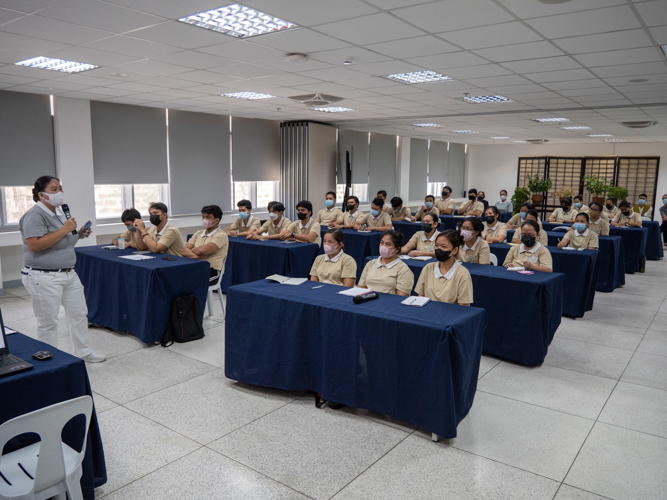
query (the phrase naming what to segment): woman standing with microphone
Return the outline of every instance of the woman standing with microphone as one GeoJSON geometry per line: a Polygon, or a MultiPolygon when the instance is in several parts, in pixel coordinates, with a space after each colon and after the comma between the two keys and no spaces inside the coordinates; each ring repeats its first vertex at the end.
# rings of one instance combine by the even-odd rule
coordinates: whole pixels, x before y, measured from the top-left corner
{"type": "Polygon", "coordinates": [[[74,269],[76,258],[74,247],[80,238],[87,238],[91,232],[89,228],[84,234],[83,229],[77,232],[75,219],[66,217],[67,209],[63,213],[64,197],[62,187],[58,179],[50,176],[43,176],[36,180],[32,193],[36,205],[25,213],[20,219],[19,226],[23,243],[24,267],[21,272],[23,284],[32,298],[33,308],[38,324],[38,339],[55,347],[58,347],[58,320],[60,305],[64,307],[69,322],[72,341],[76,355],[88,362],[96,363],[104,361],[105,357],[94,352],[87,344],[88,323],[84,289],[74,269]]]}

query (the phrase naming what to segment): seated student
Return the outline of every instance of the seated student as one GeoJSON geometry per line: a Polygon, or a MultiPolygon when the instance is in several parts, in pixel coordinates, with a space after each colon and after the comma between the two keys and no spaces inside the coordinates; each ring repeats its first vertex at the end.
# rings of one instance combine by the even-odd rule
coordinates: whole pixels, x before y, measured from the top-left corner
{"type": "Polygon", "coordinates": [[[479,217],[481,216],[484,210],[484,204],[480,201],[477,200],[477,189],[470,189],[468,193],[468,201],[462,204],[459,208],[457,212],[458,215],[467,215],[479,217]]]}
{"type": "Polygon", "coordinates": [[[490,265],[490,249],[488,243],[482,239],[481,235],[484,229],[482,222],[477,217],[469,217],[464,220],[460,231],[463,242],[456,258],[465,262],[490,265]]]}
{"type": "Polygon", "coordinates": [[[588,213],[589,217],[589,229],[594,232],[600,236],[605,236],[609,235],[609,222],[603,216],[603,208],[601,204],[597,202],[591,202],[588,213]]]}
{"type": "Polygon", "coordinates": [[[334,227],[336,221],[343,218],[343,212],[335,206],[336,200],[336,196],[335,192],[331,191],[326,193],[325,198],[325,203],[326,207],[320,210],[315,220],[320,224],[330,227],[334,227]]]}
{"type": "Polygon", "coordinates": [[[521,227],[521,225],[525,219],[526,215],[529,210],[535,210],[535,206],[531,203],[527,202],[522,204],[520,208],[520,212],[512,216],[512,218],[508,221],[507,225],[508,229],[514,230],[521,227]]]}
{"type": "Polygon", "coordinates": [[[118,247],[118,239],[122,237],[125,241],[125,248],[136,248],[136,229],[133,224],[134,220],[142,218],[139,211],[134,208],[131,208],[124,211],[121,216],[121,220],[126,227],[128,229],[117,237],[112,239],[112,244],[118,247]]]}
{"type": "Polygon", "coordinates": [[[290,224],[287,229],[283,230],[280,234],[280,240],[293,240],[308,243],[312,243],[321,244],[320,228],[320,224],[312,219],[312,205],[310,201],[302,200],[296,206],[298,220],[290,224]]]}
{"type": "Polygon", "coordinates": [[[451,215],[455,213],[456,207],[456,202],[451,198],[452,192],[452,187],[446,186],[442,188],[441,199],[435,200],[435,207],[437,208],[441,215],[451,215]]]}
{"type": "Polygon", "coordinates": [[[439,210],[433,206],[435,201],[434,196],[430,195],[426,195],[424,204],[419,210],[414,217],[410,217],[412,222],[420,221],[425,214],[430,213],[434,214],[437,217],[439,217],[439,210]]]}
{"type": "Polygon", "coordinates": [[[323,243],[324,254],[317,257],[314,262],[310,271],[311,281],[316,281],[349,287],[353,287],[356,279],[357,265],[354,258],[344,253],[344,233],[338,229],[331,229],[324,234],[323,243]]]}
{"type": "Polygon", "coordinates": [[[342,219],[338,219],[335,223],[336,228],[340,228],[351,229],[356,221],[361,220],[365,214],[358,209],[359,205],[359,199],[355,196],[348,196],[346,203],[348,211],[345,212],[342,219]]]}
{"type": "Polygon", "coordinates": [[[640,214],[636,212],[633,212],[631,205],[628,201],[622,201],[619,205],[619,212],[614,217],[611,223],[611,226],[618,227],[642,227],[642,223],[640,214]]]}
{"type": "Polygon", "coordinates": [[[246,238],[250,240],[267,240],[280,239],[280,233],[284,230],[286,230],[291,223],[289,219],[283,216],[285,208],[283,204],[279,202],[271,202],[269,209],[269,219],[258,229],[252,228],[246,238]]]}
{"type": "Polygon", "coordinates": [[[577,213],[588,213],[589,209],[589,207],[585,205],[583,198],[583,196],[579,195],[578,195],[573,198],[574,204],[574,209],[575,209],[577,213]]]}
{"type": "Polygon", "coordinates": [[[216,285],[224,271],[224,265],[228,252],[229,240],[227,234],[218,227],[223,213],[219,206],[214,205],[206,206],[201,209],[203,229],[198,231],[191,237],[183,250],[183,257],[208,261],[210,265],[210,271],[209,286],[216,285]]]}
{"type": "Polygon", "coordinates": [[[604,213],[607,215],[609,220],[613,220],[613,219],[619,211],[619,208],[615,205],[617,205],[617,199],[614,197],[609,197],[606,199],[604,213]]]}
{"type": "Polygon", "coordinates": [[[392,221],[405,221],[406,219],[411,220],[411,212],[409,207],[404,207],[402,198],[398,197],[393,197],[389,205],[385,204],[383,207],[383,211],[389,215],[390,215],[392,221]]]}
{"type": "Polygon", "coordinates": [[[240,200],[237,204],[239,211],[239,218],[229,227],[226,230],[227,235],[234,237],[242,235],[251,231],[251,229],[260,229],[261,225],[259,220],[251,214],[252,208],[252,203],[248,200],[240,200]]]}
{"type": "Polygon", "coordinates": [[[500,190],[500,201],[495,204],[496,208],[501,212],[512,212],[513,208],[513,205],[511,201],[507,200],[507,190],[500,190]]]}
{"type": "Polygon", "coordinates": [[[354,222],[353,227],[354,229],[359,230],[364,229],[372,231],[386,231],[392,229],[392,222],[390,216],[382,210],[384,202],[380,197],[374,199],[371,205],[370,213],[359,218],[354,222]]]}
{"type": "Polygon", "coordinates": [[[381,190],[377,192],[376,197],[382,199],[386,205],[387,193],[385,190],[381,190]]]}
{"type": "Polygon", "coordinates": [[[583,212],[578,214],[572,227],[563,237],[557,246],[560,250],[566,246],[579,249],[580,248],[592,250],[599,249],[598,234],[589,229],[589,215],[583,212]]]}
{"type": "Polygon", "coordinates": [[[407,265],[400,258],[400,252],[403,241],[403,236],[399,231],[390,230],[383,234],[379,247],[380,257],[367,263],[358,282],[358,288],[369,288],[374,291],[384,293],[394,294],[402,296],[410,296],[414,283],[414,275],[407,265]]]}
{"type": "Polygon", "coordinates": [[[478,201],[482,203],[484,207],[484,212],[488,207],[488,200],[487,202],[485,198],[485,194],[483,191],[479,191],[477,198],[477,202],[478,201]]]}
{"type": "Polygon", "coordinates": [[[421,297],[428,297],[432,300],[467,306],[473,302],[473,295],[472,282],[469,271],[458,262],[457,256],[461,243],[460,234],[454,230],[448,230],[438,234],[436,240],[435,255],[438,262],[427,264],[423,269],[414,291],[421,297]]]}
{"type": "Polygon", "coordinates": [[[540,228],[536,221],[529,220],[524,222],[521,228],[521,245],[513,246],[508,253],[504,262],[503,266],[507,268],[514,267],[523,267],[527,270],[547,272],[552,272],[553,267],[551,255],[547,247],[540,244],[537,240],[537,236],[540,228]]]}
{"type": "Polygon", "coordinates": [[[500,213],[496,206],[491,206],[486,209],[485,214],[484,230],[482,233],[482,238],[488,243],[503,243],[506,241],[507,233],[507,225],[498,220],[500,213]]]}
{"type": "Polygon", "coordinates": [[[439,225],[439,219],[432,214],[426,214],[422,219],[422,230],[415,233],[407,244],[401,248],[401,253],[409,255],[411,257],[424,256],[435,257],[434,249],[435,247],[435,239],[439,233],[437,229],[439,225]]]}
{"type": "MultiPolygon", "coordinates": [[[[539,225],[539,216],[536,210],[529,210],[526,214],[525,220],[532,220],[538,223],[540,228],[538,238],[538,242],[545,247],[548,246],[548,236],[546,232],[541,225],[539,225]]],[[[520,228],[515,231],[511,242],[517,244],[521,243],[521,230],[520,228]]]]}
{"type": "Polygon", "coordinates": [[[646,217],[652,220],[653,211],[652,207],[646,205],[647,199],[648,198],[646,194],[639,194],[638,204],[633,207],[633,211],[638,214],[642,217],[646,217]]]}
{"type": "Polygon", "coordinates": [[[157,202],[152,202],[149,207],[150,221],[153,226],[147,229],[142,219],[136,219],[133,223],[139,235],[136,241],[138,251],[148,250],[152,253],[166,253],[172,255],[181,256],[184,245],[182,236],[178,228],[168,222],[167,214],[168,210],[165,204],[157,202]]]}
{"type": "Polygon", "coordinates": [[[572,198],[567,197],[562,200],[561,207],[554,210],[549,218],[549,222],[554,223],[572,222],[577,214],[576,210],[572,208],[572,198]]]}

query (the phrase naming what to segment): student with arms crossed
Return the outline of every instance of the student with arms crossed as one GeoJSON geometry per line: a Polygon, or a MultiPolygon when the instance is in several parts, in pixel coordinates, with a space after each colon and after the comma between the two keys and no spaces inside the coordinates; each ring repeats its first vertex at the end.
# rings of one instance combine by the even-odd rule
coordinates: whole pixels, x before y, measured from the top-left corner
{"type": "Polygon", "coordinates": [[[435,247],[435,239],[439,233],[437,230],[439,223],[439,219],[432,214],[426,214],[422,220],[422,231],[416,232],[407,244],[401,248],[401,253],[409,255],[411,257],[424,256],[435,257],[434,249],[435,247]]]}
{"type": "Polygon", "coordinates": [[[642,223],[640,214],[633,211],[630,203],[626,201],[622,201],[619,205],[619,212],[614,217],[611,223],[611,226],[618,227],[642,227],[642,223]]]}
{"type": "Polygon", "coordinates": [[[355,222],[362,220],[364,213],[359,210],[359,201],[358,197],[354,196],[348,196],[346,203],[348,210],[349,211],[345,212],[343,218],[336,221],[335,223],[336,227],[340,229],[342,228],[349,229],[353,228],[355,222]]]}
{"type": "Polygon", "coordinates": [[[258,229],[261,227],[260,220],[252,215],[252,203],[248,200],[240,200],[237,204],[239,211],[239,218],[229,227],[226,230],[227,235],[233,237],[244,235],[246,235],[253,229],[258,229]]]}
{"type": "Polygon", "coordinates": [[[495,204],[496,208],[501,212],[512,212],[513,208],[513,205],[511,201],[507,200],[507,190],[500,190],[500,201],[495,204]]]}
{"type": "Polygon", "coordinates": [[[121,216],[121,220],[128,230],[112,240],[112,245],[118,246],[118,239],[125,239],[125,248],[136,248],[136,229],[133,224],[134,220],[141,219],[140,213],[135,208],[131,208],[124,211],[121,216]]]}
{"type": "Polygon", "coordinates": [[[343,212],[335,206],[336,200],[336,192],[330,191],[325,194],[325,204],[326,208],[321,209],[315,219],[317,223],[330,227],[334,227],[335,223],[339,220],[343,218],[343,212]]]}
{"type": "Polygon", "coordinates": [[[457,212],[458,215],[466,215],[471,216],[480,217],[484,211],[484,204],[480,201],[477,200],[477,190],[473,188],[469,190],[468,195],[468,201],[462,204],[459,208],[457,212]]]}
{"type": "Polygon", "coordinates": [[[491,206],[486,209],[485,214],[484,230],[482,233],[482,238],[489,243],[503,243],[506,241],[507,233],[507,225],[498,221],[500,213],[496,206],[491,206]]]}
{"type": "Polygon", "coordinates": [[[398,197],[393,197],[391,201],[390,205],[384,205],[383,210],[386,213],[390,216],[392,221],[400,221],[411,220],[411,213],[409,207],[403,206],[403,202],[402,198],[398,197]]]}
{"type": "Polygon", "coordinates": [[[452,190],[450,186],[446,186],[442,188],[441,199],[436,200],[435,205],[441,215],[453,215],[456,210],[456,202],[451,198],[452,190]]]}
{"type": "Polygon", "coordinates": [[[312,219],[312,205],[310,201],[302,200],[296,205],[298,221],[293,222],[288,228],[280,233],[280,240],[291,240],[306,243],[312,243],[321,244],[320,228],[320,224],[312,219]]]}
{"type": "Polygon", "coordinates": [[[435,198],[431,195],[426,195],[424,204],[419,210],[414,217],[410,218],[412,222],[420,221],[425,214],[430,213],[434,214],[437,217],[439,217],[439,212],[437,208],[434,208],[434,204],[435,198]]]}
{"type": "Polygon", "coordinates": [[[291,223],[290,220],[283,216],[285,208],[283,204],[279,202],[271,202],[269,209],[269,219],[258,229],[252,228],[246,238],[250,240],[265,240],[280,239],[280,233],[288,228],[291,223]]]}
{"type": "Polygon", "coordinates": [[[353,287],[356,279],[357,267],[355,259],[344,253],[344,233],[338,229],[331,229],[323,236],[323,243],[324,255],[320,255],[316,258],[310,271],[311,281],[316,281],[349,287],[353,287]]]}
{"type": "Polygon", "coordinates": [[[365,215],[357,220],[353,225],[353,229],[360,230],[365,226],[366,230],[373,231],[387,231],[393,228],[390,216],[386,213],[382,211],[384,201],[379,197],[374,199],[371,205],[370,213],[365,215]]]}
{"type": "Polygon", "coordinates": [[[229,240],[227,234],[218,227],[223,213],[221,209],[216,205],[205,206],[201,209],[203,229],[198,231],[191,237],[183,250],[183,257],[207,261],[210,265],[209,287],[216,284],[224,272],[224,265],[228,251],[229,240]]]}
{"type": "Polygon", "coordinates": [[[138,251],[148,250],[152,253],[166,253],[172,255],[181,256],[184,245],[183,239],[179,229],[174,225],[169,223],[167,215],[168,210],[166,204],[155,202],[149,205],[150,222],[153,226],[147,229],[142,219],[136,219],[133,223],[139,235],[136,242],[138,251]]]}
{"type": "Polygon", "coordinates": [[[562,200],[561,207],[554,210],[549,218],[549,222],[554,223],[572,222],[577,214],[576,210],[572,208],[572,198],[567,197],[562,200]]]}

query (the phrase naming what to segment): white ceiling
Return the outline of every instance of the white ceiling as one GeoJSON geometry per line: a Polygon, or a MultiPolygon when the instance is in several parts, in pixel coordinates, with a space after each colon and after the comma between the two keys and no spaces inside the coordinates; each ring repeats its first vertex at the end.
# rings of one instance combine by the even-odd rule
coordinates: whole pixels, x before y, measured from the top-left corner
{"type": "Polygon", "coordinates": [[[634,142],[667,142],[667,60],[660,46],[667,44],[667,0],[572,0],[555,4],[534,0],[249,0],[241,3],[300,25],[301,29],[260,36],[244,40],[177,22],[177,18],[230,4],[220,0],[0,0],[0,89],[259,118],[331,122],[352,129],[477,144],[544,138],[557,143],[600,142],[587,134],[608,134],[634,142]],[[103,66],[95,70],[73,75],[12,65],[16,62],[37,56],[48,56],[103,66]],[[344,98],[337,105],[353,108],[358,112],[334,114],[315,112],[287,98],[314,92],[326,93],[344,98]],[[407,85],[381,78],[390,73],[431,70],[453,77],[454,81],[407,85]],[[501,95],[513,99],[512,103],[472,104],[456,100],[464,95],[501,95]],[[279,96],[274,99],[252,101],[224,98],[219,93],[253,91],[279,96]],[[537,124],[530,118],[559,117],[570,119],[566,126],[590,126],[592,130],[564,131],[557,123],[537,124]],[[657,120],[660,125],[632,131],[618,122],[629,120],[657,120]],[[310,59],[303,63],[289,63],[283,58],[287,52],[305,52],[310,59]],[[411,125],[420,122],[438,123],[443,128],[421,129],[411,125]],[[510,136],[510,141],[491,140],[492,136],[510,136]],[[476,134],[455,134],[460,129],[475,130],[476,134]]]}

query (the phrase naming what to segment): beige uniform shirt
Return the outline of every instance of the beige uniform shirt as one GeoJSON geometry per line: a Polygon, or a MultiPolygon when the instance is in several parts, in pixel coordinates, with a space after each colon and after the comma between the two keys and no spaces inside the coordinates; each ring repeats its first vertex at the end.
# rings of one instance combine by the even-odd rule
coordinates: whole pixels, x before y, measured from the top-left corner
{"type": "Polygon", "coordinates": [[[433,214],[438,218],[440,214],[439,210],[438,209],[434,207],[429,210],[429,211],[425,212],[422,206],[418,211],[415,216],[416,220],[421,220],[424,215],[428,213],[432,213],[433,214]]]}
{"type": "Polygon", "coordinates": [[[358,282],[359,287],[367,287],[374,291],[384,293],[397,294],[397,290],[409,295],[412,291],[414,283],[414,275],[407,265],[400,259],[394,260],[387,265],[381,264],[381,256],[377,260],[369,261],[366,265],[358,282]]]}
{"type": "MultiPolygon", "coordinates": [[[[522,219],[520,213],[516,213],[508,222],[508,224],[511,224],[520,228],[523,223],[526,219],[522,219]]],[[[539,226],[542,227],[542,223],[541,221],[537,221],[539,226]]]]}
{"type": "Polygon", "coordinates": [[[270,219],[265,222],[258,231],[259,234],[267,233],[270,237],[278,234],[289,227],[291,223],[289,219],[283,216],[277,226],[270,219]]]}
{"type": "Polygon", "coordinates": [[[399,211],[395,211],[391,205],[385,205],[383,208],[383,212],[387,213],[390,217],[395,218],[406,218],[411,219],[411,212],[409,207],[403,206],[399,211]]]}
{"type": "Polygon", "coordinates": [[[483,222],[485,229],[481,234],[486,237],[490,237],[505,236],[502,242],[506,242],[507,230],[507,224],[497,221],[495,226],[491,227],[490,228],[486,222],[483,222]]]}
{"type": "Polygon", "coordinates": [[[319,211],[317,217],[314,219],[320,224],[328,226],[330,221],[333,223],[337,220],[343,220],[343,212],[339,208],[333,207],[330,209],[324,208],[319,211]]]}
{"type": "Polygon", "coordinates": [[[468,270],[456,260],[451,269],[444,276],[439,269],[439,263],[429,263],[423,269],[416,286],[415,291],[418,295],[428,297],[432,300],[455,304],[471,304],[473,301],[473,294],[472,281],[468,270]]]}
{"type": "Polygon", "coordinates": [[[136,232],[133,232],[129,230],[128,230],[119,235],[118,238],[122,238],[125,240],[125,244],[133,243],[136,244],[136,232]]]}
{"type": "Polygon", "coordinates": [[[439,233],[436,229],[431,237],[432,238],[427,238],[425,231],[417,231],[409,241],[413,245],[415,250],[425,252],[434,252],[434,248],[435,240],[439,233]]]}
{"type": "Polygon", "coordinates": [[[603,210],[603,212],[607,215],[609,219],[613,220],[613,219],[616,215],[616,214],[620,212],[618,206],[615,206],[611,211],[606,208],[606,205],[603,210]]]}
{"type": "Polygon", "coordinates": [[[589,207],[584,204],[581,204],[583,205],[579,208],[577,209],[573,204],[573,208],[577,213],[588,213],[590,209],[589,207]]]}
{"type": "Polygon", "coordinates": [[[288,229],[290,233],[294,232],[301,235],[307,235],[311,232],[314,232],[317,236],[313,243],[320,245],[321,243],[321,233],[320,224],[311,218],[305,226],[303,224],[300,220],[291,223],[288,229]]]}
{"type": "Polygon", "coordinates": [[[451,196],[445,200],[441,198],[436,200],[434,204],[435,207],[442,213],[444,209],[450,209],[454,210],[454,214],[456,210],[456,201],[453,200],[451,196]]]}
{"type": "Polygon", "coordinates": [[[216,251],[201,260],[209,261],[211,268],[219,271],[223,269],[224,264],[228,251],[229,243],[229,239],[226,233],[218,227],[213,232],[207,235],[205,234],[206,230],[197,231],[190,239],[188,243],[193,245],[196,248],[213,242],[218,248],[216,251]]]}
{"type": "MultiPolygon", "coordinates": [[[[541,228],[538,237],[538,242],[545,247],[548,246],[548,236],[546,232],[541,228]]],[[[521,243],[521,235],[520,228],[517,228],[512,239],[512,243],[521,243]]]]}
{"type": "Polygon", "coordinates": [[[590,221],[589,228],[591,230],[600,236],[608,236],[610,231],[610,227],[609,222],[602,217],[602,213],[596,222],[590,221]]]}
{"type": "Polygon", "coordinates": [[[310,271],[310,275],[317,277],[320,282],[344,286],[343,280],[346,278],[356,279],[357,267],[356,260],[342,251],[333,258],[329,258],[326,254],[320,255],[316,258],[310,271]]]}
{"type": "Polygon", "coordinates": [[[462,215],[473,215],[475,211],[480,211],[480,214],[483,214],[484,210],[484,205],[481,201],[476,201],[471,204],[468,207],[463,214],[459,214],[462,215]]]}
{"type": "Polygon", "coordinates": [[[591,248],[599,248],[598,234],[588,229],[583,233],[581,234],[577,231],[572,229],[566,233],[565,238],[569,240],[568,246],[574,248],[582,248],[586,249],[591,248]]]}
{"type": "Polygon", "coordinates": [[[571,208],[569,212],[565,213],[562,208],[558,208],[553,211],[551,216],[555,218],[556,220],[573,221],[578,213],[575,208],[571,208]]]}
{"type": "Polygon", "coordinates": [[[641,215],[633,211],[628,218],[619,210],[617,214],[613,217],[613,222],[622,224],[627,226],[627,222],[641,222],[641,215]]]}
{"type": "Polygon", "coordinates": [[[369,227],[381,227],[389,225],[391,226],[392,223],[391,218],[387,213],[381,212],[376,219],[370,213],[363,215],[365,216],[358,221],[363,225],[364,224],[369,227]]]}
{"type": "Polygon", "coordinates": [[[544,266],[553,270],[552,258],[549,250],[538,242],[534,247],[529,250],[527,250],[523,244],[518,245],[511,248],[507,255],[503,265],[511,262],[513,267],[524,267],[524,261],[528,260],[533,263],[539,266],[544,266]]]}
{"type": "Polygon", "coordinates": [[[241,234],[246,233],[250,231],[250,229],[255,229],[259,230],[261,226],[260,220],[255,217],[251,215],[244,221],[240,216],[230,227],[230,229],[234,230],[241,234]]]}
{"type": "Polygon", "coordinates": [[[182,251],[184,247],[183,237],[177,227],[169,223],[167,223],[163,228],[161,232],[157,234],[157,228],[153,226],[147,229],[150,238],[157,243],[163,244],[167,249],[163,252],[171,255],[182,256],[182,251]]]}
{"type": "Polygon", "coordinates": [[[458,260],[465,262],[490,265],[490,249],[487,242],[478,237],[477,239],[471,248],[467,247],[467,242],[465,242],[459,247],[459,251],[456,256],[458,260]]]}
{"type": "Polygon", "coordinates": [[[350,226],[355,223],[354,222],[358,221],[362,221],[365,214],[359,210],[358,210],[353,214],[350,213],[352,212],[345,212],[343,218],[342,218],[344,227],[345,226],[350,226]]]}

